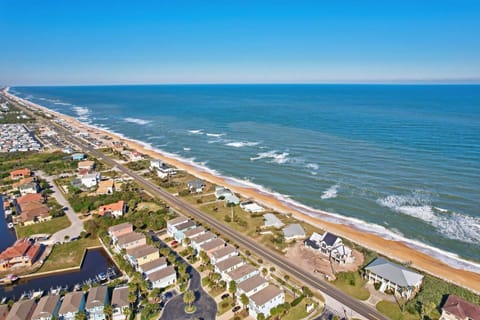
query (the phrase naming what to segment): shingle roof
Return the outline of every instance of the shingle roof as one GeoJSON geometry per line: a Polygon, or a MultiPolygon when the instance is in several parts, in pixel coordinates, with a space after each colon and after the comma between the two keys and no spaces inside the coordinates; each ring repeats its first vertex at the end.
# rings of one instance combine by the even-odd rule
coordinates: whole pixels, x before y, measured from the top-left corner
{"type": "Polygon", "coordinates": [[[283,292],[281,289],[273,285],[270,285],[258,292],[252,295],[250,298],[255,304],[257,306],[261,306],[270,301],[274,298],[276,297],[283,292]]]}
{"type": "Polygon", "coordinates": [[[117,244],[120,246],[136,241],[140,240],[145,238],[145,235],[141,233],[136,232],[132,232],[127,234],[119,236],[118,235],[118,239],[117,244]]]}
{"type": "Polygon", "coordinates": [[[135,258],[140,258],[146,256],[155,252],[158,252],[158,249],[155,247],[151,245],[143,245],[141,246],[127,249],[127,254],[135,258]]]}
{"type": "Polygon", "coordinates": [[[30,319],[34,308],[36,304],[34,300],[23,300],[15,303],[13,305],[6,319],[9,320],[21,320],[30,319]]]}
{"type": "Polygon", "coordinates": [[[442,308],[445,311],[458,317],[458,318],[465,319],[480,320],[480,306],[474,304],[454,295],[449,295],[442,308]]]}
{"type": "Polygon", "coordinates": [[[216,268],[221,272],[222,272],[234,266],[238,265],[242,263],[244,264],[246,262],[239,256],[235,256],[230,258],[229,258],[220,262],[216,263],[216,268]]]}
{"type": "Polygon", "coordinates": [[[105,299],[106,297],[108,288],[105,286],[97,286],[99,287],[94,287],[89,290],[85,307],[89,309],[97,307],[104,306],[106,301],[105,299]]]}
{"type": "Polygon", "coordinates": [[[181,216],[179,216],[179,217],[171,219],[167,221],[167,224],[170,225],[174,226],[185,222],[188,221],[188,218],[181,216]]]}
{"type": "Polygon", "coordinates": [[[59,314],[64,314],[72,312],[78,312],[82,300],[84,296],[84,292],[71,292],[66,294],[59,310],[59,314]]]}
{"type": "Polygon", "coordinates": [[[257,288],[266,283],[267,281],[265,278],[259,275],[250,278],[238,284],[238,288],[245,292],[249,292],[256,288],[257,288]]]}
{"type": "Polygon", "coordinates": [[[236,281],[244,276],[254,272],[255,271],[257,271],[257,268],[253,267],[252,265],[246,264],[242,266],[227,273],[232,280],[236,281]]]}
{"type": "Polygon", "coordinates": [[[284,225],[282,221],[275,216],[275,215],[271,213],[268,213],[263,216],[265,220],[264,226],[265,225],[267,227],[280,227],[284,225]]]}
{"type": "Polygon", "coordinates": [[[195,223],[192,221],[187,221],[187,222],[179,224],[180,225],[175,226],[175,228],[179,231],[185,230],[186,229],[191,228],[195,226],[195,223]]]}
{"type": "Polygon", "coordinates": [[[141,264],[140,267],[144,273],[145,272],[146,272],[160,266],[166,265],[167,263],[167,261],[165,257],[161,257],[159,258],[144,264],[141,264]]]}
{"type": "Polygon", "coordinates": [[[60,296],[58,295],[50,295],[48,296],[42,297],[39,301],[35,310],[32,317],[32,320],[49,317],[53,317],[54,315],[55,310],[60,300],[60,296]]]}
{"type": "Polygon", "coordinates": [[[123,223],[109,227],[108,231],[112,233],[116,232],[117,231],[121,230],[125,228],[133,228],[132,224],[128,222],[124,222],[126,223],[123,223]]]}
{"type": "Polygon", "coordinates": [[[413,286],[423,279],[422,275],[409,270],[399,265],[382,258],[377,258],[366,267],[364,268],[369,271],[393,282],[400,286],[404,287],[413,286]]]}
{"type": "Polygon", "coordinates": [[[164,278],[173,274],[176,274],[175,268],[173,266],[169,266],[167,267],[162,269],[154,272],[148,275],[148,279],[153,282],[159,281],[160,280],[164,278]]]}
{"type": "Polygon", "coordinates": [[[217,259],[224,257],[234,252],[236,252],[236,248],[230,245],[228,245],[224,247],[216,250],[211,255],[217,259]]]}
{"type": "Polygon", "coordinates": [[[198,227],[191,229],[185,232],[184,231],[184,236],[187,237],[192,237],[205,231],[205,228],[202,226],[198,226],[198,227]]]}
{"type": "Polygon", "coordinates": [[[223,246],[225,245],[225,241],[221,239],[216,239],[211,241],[210,241],[203,244],[200,247],[201,250],[208,251],[218,247],[223,246]]]}
{"type": "Polygon", "coordinates": [[[300,237],[305,236],[305,232],[301,225],[299,224],[290,224],[284,228],[283,231],[285,238],[296,237],[300,237]]]}
{"type": "Polygon", "coordinates": [[[117,307],[121,307],[126,306],[129,304],[128,297],[129,293],[129,289],[126,285],[125,287],[118,287],[113,290],[111,303],[114,308],[117,307]]]}
{"type": "Polygon", "coordinates": [[[197,237],[192,237],[190,240],[195,243],[198,244],[202,243],[208,240],[210,240],[216,238],[216,237],[213,233],[209,232],[207,232],[201,235],[195,236],[197,237]]]}

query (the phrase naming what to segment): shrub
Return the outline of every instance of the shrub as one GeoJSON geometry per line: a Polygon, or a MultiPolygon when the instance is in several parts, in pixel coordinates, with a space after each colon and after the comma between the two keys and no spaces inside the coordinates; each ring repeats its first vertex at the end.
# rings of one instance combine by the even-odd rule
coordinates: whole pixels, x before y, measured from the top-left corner
{"type": "Polygon", "coordinates": [[[380,289],[381,285],[381,283],[379,282],[375,282],[374,285],[375,290],[379,291],[378,290],[380,289]]]}
{"type": "Polygon", "coordinates": [[[305,297],[304,295],[301,295],[295,299],[291,302],[291,307],[295,307],[296,306],[300,303],[302,302],[305,297]]]}

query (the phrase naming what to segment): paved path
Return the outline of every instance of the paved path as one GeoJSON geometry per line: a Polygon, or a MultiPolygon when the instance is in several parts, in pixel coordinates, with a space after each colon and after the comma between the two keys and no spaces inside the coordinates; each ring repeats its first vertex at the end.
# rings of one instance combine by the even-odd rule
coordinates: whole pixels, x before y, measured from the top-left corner
{"type": "Polygon", "coordinates": [[[48,244],[53,244],[59,242],[61,243],[65,241],[65,236],[68,235],[70,239],[76,237],[78,237],[83,230],[83,222],[80,220],[68,201],[66,199],[63,194],[58,188],[54,182],[54,177],[48,176],[44,173],[40,171],[35,173],[41,178],[47,180],[53,192],[52,195],[60,205],[64,208],[66,208],[65,212],[71,223],[70,226],[55,233],[47,240],[41,243],[48,244]]]}

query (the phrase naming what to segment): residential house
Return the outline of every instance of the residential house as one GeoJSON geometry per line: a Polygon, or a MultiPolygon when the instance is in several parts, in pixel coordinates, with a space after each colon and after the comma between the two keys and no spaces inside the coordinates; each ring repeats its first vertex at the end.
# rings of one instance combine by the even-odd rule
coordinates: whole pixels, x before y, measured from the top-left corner
{"type": "Polygon", "coordinates": [[[191,246],[197,251],[195,252],[200,252],[200,246],[205,243],[215,240],[218,237],[212,233],[208,231],[203,234],[190,238],[191,244],[191,246]]]}
{"type": "Polygon", "coordinates": [[[196,224],[192,221],[187,221],[187,222],[174,226],[173,229],[177,231],[174,232],[174,236],[175,240],[181,242],[184,238],[184,232],[185,232],[192,229],[196,227],[196,224]]]}
{"type": "Polygon", "coordinates": [[[273,214],[272,213],[268,213],[264,215],[263,214],[264,219],[264,223],[263,227],[266,228],[276,228],[278,229],[284,226],[284,223],[273,214]]]}
{"type": "Polygon", "coordinates": [[[7,316],[9,312],[8,307],[8,305],[4,304],[2,305],[0,305],[0,320],[6,320],[7,316]]]}
{"type": "Polygon", "coordinates": [[[237,285],[237,297],[239,297],[243,294],[244,294],[248,297],[249,297],[265,288],[269,285],[268,281],[263,277],[260,275],[256,275],[242,282],[237,285]]]}
{"type": "Polygon", "coordinates": [[[18,187],[18,189],[23,197],[25,195],[28,194],[35,194],[39,192],[40,190],[39,186],[38,185],[35,181],[32,182],[23,184],[18,187]]]}
{"type": "Polygon", "coordinates": [[[100,173],[90,173],[83,175],[80,179],[83,186],[84,186],[87,188],[91,188],[97,186],[98,182],[100,181],[101,177],[100,173]]]}
{"type": "Polygon", "coordinates": [[[215,189],[214,193],[217,200],[221,198],[225,198],[226,195],[230,195],[233,193],[230,190],[222,186],[216,186],[215,189]]]}
{"type": "Polygon", "coordinates": [[[115,241],[114,247],[117,252],[121,252],[123,248],[124,249],[126,250],[144,245],[146,245],[146,238],[144,234],[136,232],[130,232],[132,233],[125,234],[118,237],[116,243],[115,241]]]}
{"type": "Polygon", "coordinates": [[[229,194],[224,197],[225,202],[228,206],[229,204],[238,205],[240,203],[240,199],[235,195],[233,194],[229,194]]]}
{"type": "Polygon", "coordinates": [[[85,297],[84,292],[78,291],[76,292],[70,292],[65,295],[60,307],[58,314],[60,320],[75,320],[75,315],[79,312],[83,312],[85,309],[85,297]]]}
{"type": "Polygon", "coordinates": [[[417,273],[407,269],[400,265],[391,262],[383,258],[377,258],[365,267],[365,276],[371,283],[379,282],[381,285],[379,289],[382,292],[388,289],[393,290],[394,293],[397,293],[404,297],[408,298],[412,297],[421,286],[423,279],[423,275],[417,273]]]}
{"type": "Polygon", "coordinates": [[[10,179],[13,180],[23,179],[24,178],[29,177],[31,176],[31,172],[30,169],[26,168],[22,169],[15,170],[10,172],[10,179]]]}
{"type": "Polygon", "coordinates": [[[36,306],[36,304],[35,300],[20,300],[22,301],[15,302],[12,306],[6,320],[30,320],[32,316],[36,306]]]}
{"type": "Polygon", "coordinates": [[[228,283],[233,280],[234,281],[238,284],[250,278],[259,274],[259,272],[258,268],[256,268],[249,264],[245,264],[229,272],[224,274],[224,280],[228,283]]]}
{"type": "Polygon", "coordinates": [[[96,162],[87,160],[85,161],[80,161],[77,166],[77,167],[79,170],[84,169],[90,170],[94,169],[95,165],[95,163],[96,162]]]}
{"type": "Polygon", "coordinates": [[[59,309],[61,304],[60,295],[49,295],[43,297],[39,300],[37,305],[33,313],[32,320],[50,320],[54,318],[57,318],[59,309]]]}
{"type": "Polygon", "coordinates": [[[172,219],[168,220],[167,223],[167,234],[171,236],[175,236],[174,235],[177,230],[175,227],[189,221],[189,219],[183,216],[179,216],[179,217],[172,219]]]}
{"type": "Polygon", "coordinates": [[[98,210],[98,215],[103,216],[108,214],[112,216],[117,217],[123,216],[126,210],[126,203],[122,200],[119,201],[111,204],[100,206],[98,210]]]}
{"type": "Polygon", "coordinates": [[[215,272],[222,274],[222,275],[234,270],[246,264],[246,262],[239,256],[235,256],[216,263],[214,267],[215,272]]]}
{"type": "Polygon", "coordinates": [[[197,236],[205,233],[206,231],[204,227],[203,226],[199,226],[194,228],[193,228],[183,233],[184,237],[183,241],[182,242],[184,246],[185,244],[185,239],[190,239],[197,236]]]}
{"type": "Polygon", "coordinates": [[[322,235],[317,234],[319,233],[314,232],[309,239],[304,241],[305,246],[315,250],[327,256],[331,259],[338,263],[352,263],[354,258],[351,249],[344,245],[342,239],[332,233],[326,232],[322,235]]]}
{"type": "Polygon", "coordinates": [[[111,237],[113,241],[117,241],[119,236],[120,236],[133,232],[133,225],[130,223],[126,222],[116,225],[112,226],[108,228],[108,233],[110,237],[111,237]]]}
{"type": "Polygon", "coordinates": [[[191,193],[199,193],[203,192],[206,186],[206,185],[205,181],[201,180],[193,180],[189,182],[188,181],[187,186],[188,188],[191,193]]]}
{"type": "Polygon", "coordinates": [[[257,318],[258,314],[262,313],[265,317],[269,317],[271,309],[285,302],[285,296],[283,291],[279,288],[273,285],[270,285],[249,297],[249,314],[255,319],[257,318]]]}
{"type": "Polygon", "coordinates": [[[111,304],[112,306],[112,320],[126,320],[127,318],[126,314],[126,310],[129,310],[129,303],[128,299],[129,293],[129,289],[127,285],[123,287],[117,287],[113,289],[111,304]]]}
{"type": "Polygon", "coordinates": [[[467,301],[457,296],[453,295],[448,295],[446,300],[441,309],[442,313],[440,319],[441,320],[480,320],[480,306],[467,301]]]}
{"type": "Polygon", "coordinates": [[[177,278],[175,269],[172,265],[162,269],[154,272],[150,274],[147,276],[151,283],[152,288],[164,288],[169,286],[175,284],[177,278]]]}
{"type": "Polygon", "coordinates": [[[264,211],[265,209],[254,202],[250,200],[248,200],[241,203],[240,202],[240,207],[244,210],[251,213],[260,213],[264,211]]]}
{"type": "Polygon", "coordinates": [[[115,184],[113,179],[107,179],[109,180],[105,180],[99,181],[97,191],[96,189],[96,194],[99,195],[106,195],[113,194],[115,191],[115,184]]]}
{"type": "Polygon", "coordinates": [[[139,265],[138,270],[140,272],[145,276],[146,276],[152,273],[160,270],[167,267],[167,261],[165,257],[161,257],[155,260],[142,264],[139,265]]]}
{"type": "Polygon", "coordinates": [[[150,160],[150,165],[149,169],[153,171],[153,170],[162,168],[164,165],[162,161],[157,159],[152,159],[154,160],[150,160]]]}
{"type": "Polygon", "coordinates": [[[30,266],[37,261],[41,253],[42,249],[42,245],[30,239],[24,238],[17,240],[14,244],[3,251],[0,255],[0,271],[10,270],[13,267],[19,267],[30,266]]]}
{"type": "Polygon", "coordinates": [[[15,199],[16,204],[20,205],[31,202],[38,202],[42,203],[44,202],[44,198],[42,195],[42,194],[37,193],[35,194],[27,194],[22,196],[15,199]]]}
{"type": "Polygon", "coordinates": [[[218,238],[200,245],[200,251],[202,251],[206,252],[209,257],[211,258],[212,253],[217,250],[225,247],[225,241],[222,239],[220,239],[218,238]]]}
{"type": "Polygon", "coordinates": [[[227,245],[218,249],[214,251],[209,254],[207,253],[210,256],[211,262],[214,265],[231,257],[233,257],[238,255],[238,251],[234,246],[227,244],[227,245]]]}
{"type": "Polygon", "coordinates": [[[85,306],[86,311],[88,320],[105,320],[106,316],[104,310],[105,306],[110,304],[108,290],[108,286],[99,286],[97,287],[93,287],[89,290],[85,306]]]}
{"type": "Polygon", "coordinates": [[[305,231],[304,231],[303,227],[299,224],[288,224],[282,231],[286,242],[291,241],[298,239],[302,239],[306,237],[305,231]]]}
{"type": "Polygon", "coordinates": [[[20,179],[20,181],[13,183],[12,186],[13,189],[18,190],[20,186],[36,181],[35,177],[25,177],[27,178],[20,179]]]}
{"type": "Polygon", "coordinates": [[[17,207],[17,213],[20,212],[20,217],[19,219],[25,226],[40,222],[48,221],[52,219],[49,208],[45,204],[33,201],[34,202],[30,202],[22,204],[17,207]]]}
{"type": "Polygon", "coordinates": [[[85,154],[81,153],[75,153],[71,155],[72,160],[77,161],[81,161],[85,159],[86,158],[85,154]]]}
{"type": "Polygon", "coordinates": [[[159,250],[155,247],[151,245],[143,245],[141,246],[127,249],[127,257],[132,265],[137,269],[139,265],[147,263],[159,258],[159,250]]]}
{"type": "Polygon", "coordinates": [[[134,150],[129,153],[128,152],[128,156],[130,160],[131,161],[139,161],[144,159],[144,155],[134,150]]]}

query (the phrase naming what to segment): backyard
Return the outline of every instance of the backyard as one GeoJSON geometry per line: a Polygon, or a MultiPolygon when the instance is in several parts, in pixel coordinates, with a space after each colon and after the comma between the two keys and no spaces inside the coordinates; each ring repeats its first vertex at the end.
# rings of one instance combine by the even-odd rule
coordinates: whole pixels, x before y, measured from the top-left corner
{"type": "Polygon", "coordinates": [[[28,237],[32,235],[41,234],[47,234],[51,235],[57,232],[70,226],[71,225],[70,221],[67,216],[61,216],[53,219],[49,221],[38,223],[26,226],[22,226],[18,225],[16,227],[17,238],[21,238],[28,237]]]}

